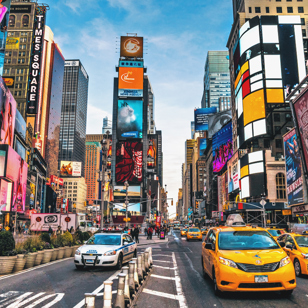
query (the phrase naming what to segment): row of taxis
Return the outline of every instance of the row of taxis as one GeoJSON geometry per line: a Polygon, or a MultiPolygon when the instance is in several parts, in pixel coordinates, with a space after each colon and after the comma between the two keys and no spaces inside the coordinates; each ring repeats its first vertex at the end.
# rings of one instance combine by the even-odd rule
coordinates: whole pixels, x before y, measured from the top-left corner
{"type": "Polygon", "coordinates": [[[299,273],[307,273],[308,255],[308,238],[303,236],[293,234],[276,234],[272,235],[268,230],[258,227],[245,225],[240,215],[229,215],[226,226],[222,226],[211,228],[208,232],[202,244],[202,253],[201,257],[203,273],[204,276],[209,276],[213,281],[215,294],[219,296],[222,292],[231,291],[280,291],[287,296],[291,295],[296,286],[296,266],[299,273]],[[273,237],[278,235],[277,240],[273,237]]]}

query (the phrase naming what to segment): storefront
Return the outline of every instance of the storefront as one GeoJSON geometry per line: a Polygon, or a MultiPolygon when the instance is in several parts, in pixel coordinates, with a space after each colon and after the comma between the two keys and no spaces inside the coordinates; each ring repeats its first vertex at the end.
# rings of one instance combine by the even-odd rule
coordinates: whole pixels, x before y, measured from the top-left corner
{"type": "Polygon", "coordinates": [[[308,222],[308,204],[303,204],[305,205],[293,206],[292,209],[292,213],[293,221],[297,223],[303,223],[307,224],[308,222]]]}

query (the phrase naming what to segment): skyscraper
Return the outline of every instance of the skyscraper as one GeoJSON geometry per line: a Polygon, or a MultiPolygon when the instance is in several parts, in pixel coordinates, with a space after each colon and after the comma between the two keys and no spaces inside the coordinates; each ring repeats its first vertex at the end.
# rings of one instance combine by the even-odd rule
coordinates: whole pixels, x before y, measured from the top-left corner
{"type": "Polygon", "coordinates": [[[61,161],[74,161],[82,163],[82,171],[81,176],[84,177],[85,155],[86,123],[87,119],[88,89],[89,77],[82,64],[79,60],[66,60],[65,64],[63,86],[62,102],[61,119],[60,140],[59,167],[61,161]]]}
{"type": "Polygon", "coordinates": [[[148,133],[150,134],[154,134],[155,132],[155,126],[154,107],[154,93],[148,76],[146,75],[143,77],[148,80],[148,133]]]}
{"type": "Polygon", "coordinates": [[[103,118],[103,121],[102,134],[106,134],[107,132],[108,130],[111,135],[112,127],[112,120],[108,120],[110,119],[106,116],[107,117],[103,118]]]}
{"type": "Polygon", "coordinates": [[[229,68],[228,51],[208,51],[207,57],[205,65],[204,82],[204,91],[201,106],[203,108],[212,107],[216,107],[219,111],[219,97],[226,97],[230,96],[230,79],[229,68]]]}

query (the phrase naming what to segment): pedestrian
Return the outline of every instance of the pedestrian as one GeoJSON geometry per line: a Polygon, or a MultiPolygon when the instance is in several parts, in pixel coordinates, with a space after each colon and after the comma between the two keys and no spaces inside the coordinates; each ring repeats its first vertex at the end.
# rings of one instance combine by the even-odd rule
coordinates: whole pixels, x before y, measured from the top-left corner
{"type": "Polygon", "coordinates": [[[138,226],[135,230],[135,239],[136,243],[139,243],[139,230],[138,226]]]}
{"type": "Polygon", "coordinates": [[[78,225],[76,229],[76,233],[78,231],[80,231],[80,226],[78,225]]]}
{"type": "Polygon", "coordinates": [[[71,234],[74,234],[74,229],[72,225],[69,231],[71,234]]]}
{"type": "Polygon", "coordinates": [[[135,227],[133,226],[131,230],[131,235],[134,242],[135,234],[135,227]]]}
{"type": "Polygon", "coordinates": [[[147,238],[148,240],[148,228],[146,227],[145,226],[144,231],[145,235],[147,238]]]}
{"type": "Polygon", "coordinates": [[[61,226],[59,225],[56,233],[57,235],[61,235],[61,226]]]}
{"type": "Polygon", "coordinates": [[[19,223],[18,228],[18,233],[21,234],[21,225],[19,223]]]}
{"type": "Polygon", "coordinates": [[[50,225],[48,230],[49,236],[52,236],[53,232],[52,228],[51,227],[50,225]]]}
{"type": "Polygon", "coordinates": [[[150,226],[148,230],[148,237],[151,241],[152,238],[152,236],[153,230],[151,226],[150,226]]]}
{"type": "Polygon", "coordinates": [[[5,231],[3,228],[3,226],[4,225],[0,224],[0,232],[5,231]]]}

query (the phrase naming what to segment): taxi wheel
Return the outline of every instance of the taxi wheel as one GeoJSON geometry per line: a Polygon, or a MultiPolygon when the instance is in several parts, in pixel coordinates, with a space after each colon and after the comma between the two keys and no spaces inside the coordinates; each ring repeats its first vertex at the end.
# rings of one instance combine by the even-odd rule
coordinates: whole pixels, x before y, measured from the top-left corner
{"type": "Polygon", "coordinates": [[[122,267],[123,257],[121,253],[118,258],[118,261],[116,267],[117,270],[121,270],[122,267]]]}
{"type": "Polygon", "coordinates": [[[295,273],[297,277],[300,277],[301,275],[301,269],[300,262],[296,259],[294,262],[295,273]]]}
{"type": "Polygon", "coordinates": [[[222,293],[219,289],[217,285],[216,274],[215,276],[215,271],[213,268],[213,278],[214,292],[216,296],[222,296],[222,293]]]}

